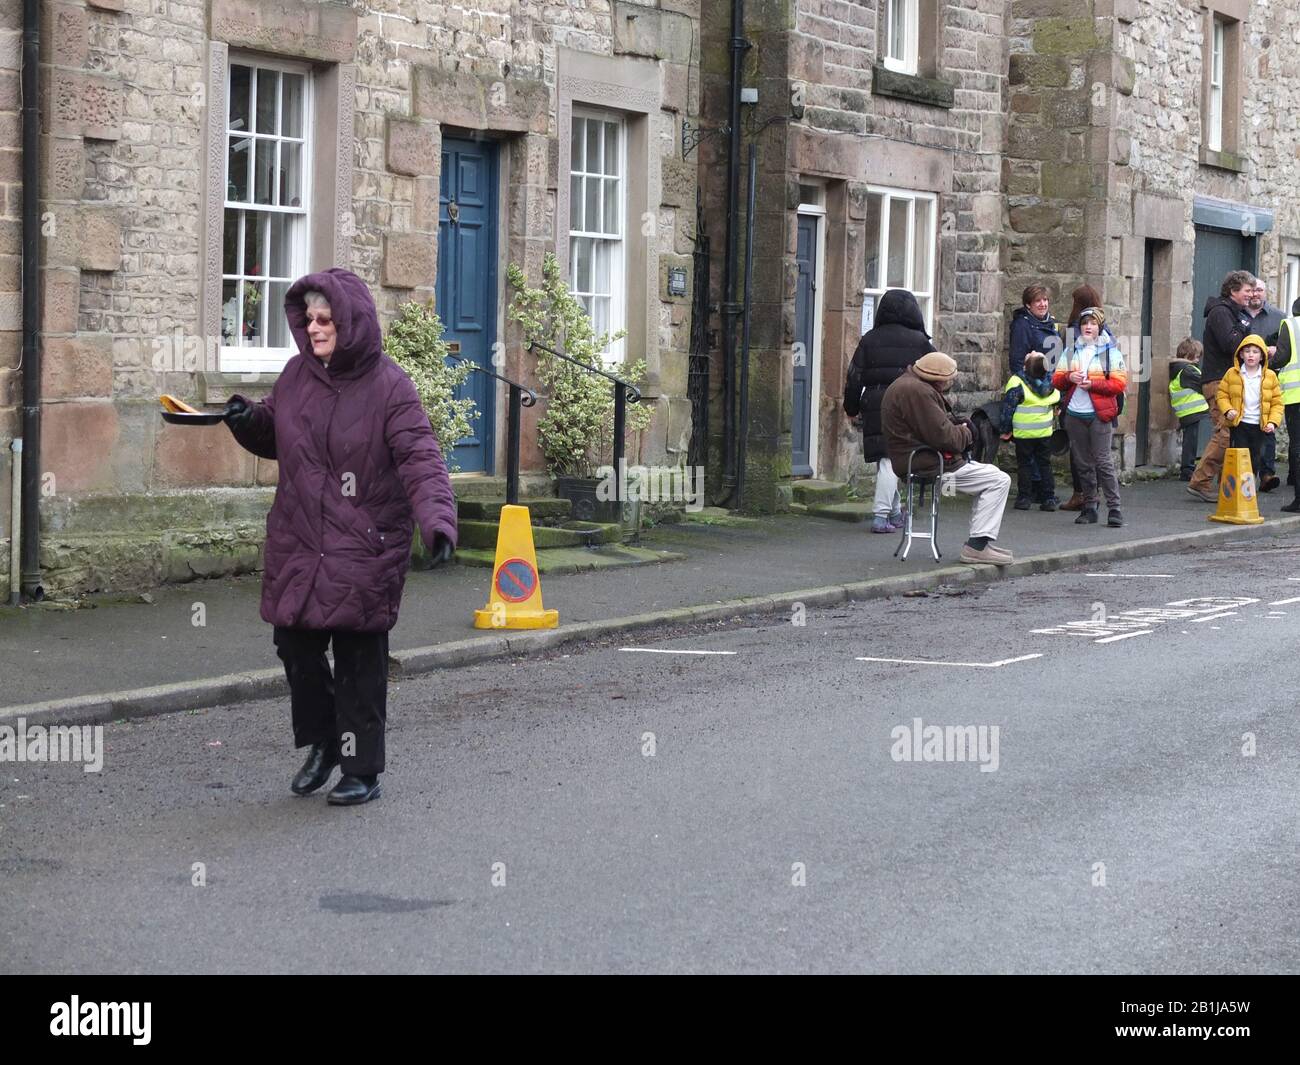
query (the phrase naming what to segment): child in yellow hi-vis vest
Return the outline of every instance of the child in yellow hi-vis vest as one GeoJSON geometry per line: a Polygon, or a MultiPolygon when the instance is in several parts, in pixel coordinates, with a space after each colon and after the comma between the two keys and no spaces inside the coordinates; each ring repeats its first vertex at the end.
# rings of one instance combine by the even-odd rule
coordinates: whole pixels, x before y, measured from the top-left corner
{"type": "Polygon", "coordinates": [[[1182,433],[1182,447],[1180,479],[1185,482],[1190,481],[1201,451],[1209,439],[1210,422],[1208,402],[1202,394],[1200,361],[1203,349],[1202,343],[1188,336],[1180,342],[1169,365],[1169,386],[1170,402],[1182,433]]]}
{"type": "Polygon", "coordinates": [[[1017,463],[1017,497],[1013,508],[1027,511],[1037,501],[1042,511],[1056,511],[1060,503],[1055,493],[1050,445],[1054,424],[1054,409],[1060,399],[1059,391],[1054,388],[1042,352],[1027,355],[1021,372],[1012,375],[1005,386],[1001,414],[1002,439],[1014,440],[1017,463]],[[1038,499],[1033,496],[1033,475],[1036,468],[1040,476],[1038,499]]]}

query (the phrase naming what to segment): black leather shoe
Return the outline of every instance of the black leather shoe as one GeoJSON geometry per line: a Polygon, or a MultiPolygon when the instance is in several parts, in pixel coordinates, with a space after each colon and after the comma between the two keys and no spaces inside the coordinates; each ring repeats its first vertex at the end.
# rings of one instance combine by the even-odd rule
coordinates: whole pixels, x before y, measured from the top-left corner
{"type": "Polygon", "coordinates": [[[331,742],[322,742],[311,746],[307,757],[301,768],[291,781],[291,790],[298,795],[306,795],[318,789],[327,782],[333,770],[338,764],[338,754],[335,744],[331,742]]]}
{"type": "Polygon", "coordinates": [[[1300,496],[1290,503],[1283,505],[1280,509],[1285,512],[1292,513],[1300,513],[1300,496]]]}
{"type": "Polygon", "coordinates": [[[327,796],[327,803],[334,805],[356,805],[365,803],[379,797],[381,793],[381,786],[378,781],[378,776],[360,776],[344,775],[327,796]]]}
{"type": "Polygon", "coordinates": [[[1122,527],[1124,523],[1121,511],[1117,508],[1109,510],[1107,526],[1114,528],[1122,527]]]}
{"type": "Polygon", "coordinates": [[[1085,506],[1075,520],[1075,524],[1089,524],[1098,522],[1098,512],[1096,507],[1085,506]]]}

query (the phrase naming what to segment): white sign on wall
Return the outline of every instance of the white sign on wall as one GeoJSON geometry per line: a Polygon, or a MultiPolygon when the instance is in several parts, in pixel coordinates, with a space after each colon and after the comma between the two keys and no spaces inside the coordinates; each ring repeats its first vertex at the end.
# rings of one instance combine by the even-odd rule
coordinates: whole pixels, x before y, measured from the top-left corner
{"type": "Polygon", "coordinates": [[[874,319],[874,303],[875,297],[870,295],[865,295],[862,310],[862,317],[861,322],[860,335],[867,332],[873,327],[874,319]]]}

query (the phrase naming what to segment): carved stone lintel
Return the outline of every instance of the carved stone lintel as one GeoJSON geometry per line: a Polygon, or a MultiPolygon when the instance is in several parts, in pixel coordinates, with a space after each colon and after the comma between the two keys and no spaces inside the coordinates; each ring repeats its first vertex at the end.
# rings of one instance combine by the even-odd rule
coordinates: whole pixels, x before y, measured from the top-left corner
{"type": "Polygon", "coordinates": [[[356,13],[344,4],[310,2],[306,0],[211,0],[211,38],[233,46],[251,48],[277,55],[346,63],[353,62],[356,52],[357,20],[356,13]]]}

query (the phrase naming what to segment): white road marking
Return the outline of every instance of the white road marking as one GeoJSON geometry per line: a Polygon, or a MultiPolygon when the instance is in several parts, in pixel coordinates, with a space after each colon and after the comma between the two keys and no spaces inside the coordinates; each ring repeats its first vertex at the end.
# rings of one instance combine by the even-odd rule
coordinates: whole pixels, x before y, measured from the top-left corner
{"type": "Polygon", "coordinates": [[[1140,574],[1118,573],[1090,573],[1085,573],[1085,576],[1092,577],[1108,577],[1131,578],[1162,578],[1167,579],[1175,576],[1168,574],[1140,574]]]}
{"type": "Polygon", "coordinates": [[[998,668],[1008,665],[1044,657],[1039,652],[1018,657],[989,663],[959,662],[891,658],[857,657],[857,661],[898,664],[906,664],[979,668],[998,668]]]}
{"type": "Polygon", "coordinates": [[[1203,623],[1219,619],[1230,616],[1236,616],[1237,611],[1228,611],[1214,614],[1194,619],[1189,623],[1203,623]]]}
{"type": "Polygon", "coordinates": [[[708,655],[734,655],[739,652],[733,651],[702,650],[665,649],[630,647],[622,647],[619,651],[627,652],[673,654],[708,655]]]}
{"type": "Polygon", "coordinates": [[[1148,629],[1135,632],[1125,633],[1098,639],[1093,643],[1102,644],[1119,641],[1138,636],[1150,634],[1155,630],[1148,629]]]}
{"type": "Polygon", "coordinates": [[[1267,605],[1273,606],[1277,606],[1293,604],[1299,602],[1300,602],[1300,597],[1293,597],[1271,602],[1267,605]]]}

